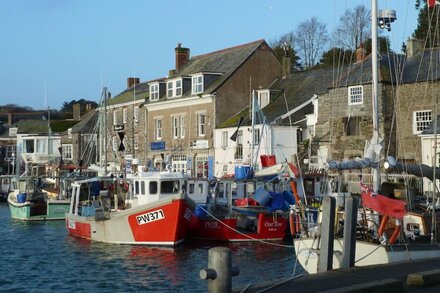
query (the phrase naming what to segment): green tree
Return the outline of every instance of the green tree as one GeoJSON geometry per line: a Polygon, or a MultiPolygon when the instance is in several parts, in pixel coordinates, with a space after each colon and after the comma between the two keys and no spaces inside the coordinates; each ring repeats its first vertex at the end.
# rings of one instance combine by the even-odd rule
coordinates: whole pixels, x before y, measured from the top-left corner
{"type": "Polygon", "coordinates": [[[327,65],[338,66],[338,65],[351,63],[354,59],[354,52],[351,50],[345,50],[341,48],[331,48],[331,49],[323,53],[323,55],[320,62],[322,65],[327,65]]]}
{"type": "Polygon", "coordinates": [[[297,54],[294,48],[294,37],[293,32],[285,34],[274,40],[269,42],[274,54],[281,63],[284,56],[290,57],[290,72],[298,71],[302,70],[301,64],[300,62],[300,58],[297,54]]]}
{"type": "Polygon", "coordinates": [[[412,35],[415,38],[419,40],[426,41],[426,48],[438,47],[440,45],[439,36],[439,5],[436,5],[430,8],[428,8],[426,1],[423,1],[423,7],[420,0],[416,0],[416,8],[419,10],[417,27],[412,35]]]}

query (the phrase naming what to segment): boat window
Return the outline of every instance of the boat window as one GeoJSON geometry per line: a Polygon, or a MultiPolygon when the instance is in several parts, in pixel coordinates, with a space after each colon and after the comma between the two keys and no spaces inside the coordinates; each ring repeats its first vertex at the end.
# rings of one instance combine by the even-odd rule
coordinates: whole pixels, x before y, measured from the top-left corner
{"type": "Polygon", "coordinates": [[[198,192],[199,194],[203,194],[203,183],[199,183],[198,186],[198,192]]]}
{"type": "Polygon", "coordinates": [[[149,194],[157,194],[158,190],[158,183],[155,181],[153,181],[149,183],[149,194]]]}
{"type": "Polygon", "coordinates": [[[218,192],[218,198],[223,198],[224,196],[224,188],[225,184],[220,183],[219,185],[218,192]]]}
{"type": "Polygon", "coordinates": [[[306,179],[308,178],[304,179],[304,184],[305,194],[308,195],[314,195],[314,180],[312,179],[306,179]]]}
{"type": "Polygon", "coordinates": [[[195,184],[194,183],[190,183],[189,186],[189,194],[194,194],[195,188],[195,184]]]}
{"type": "Polygon", "coordinates": [[[144,195],[145,195],[145,182],[143,181],[141,181],[141,194],[144,195]]]}
{"type": "Polygon", "coordinates": [[[139,190],[140,192],[139,187],[139,181],[135,181],[135,194],[139,194],[140,193],[139,190]]]}
{"type": "Polygon", "coordinates": [[[175,193],[179,191],[180,189],[180,182],[177,180],[173,181],[162,181],[161,183],[161,187],[160,189],[161,193],[175,193]]]}

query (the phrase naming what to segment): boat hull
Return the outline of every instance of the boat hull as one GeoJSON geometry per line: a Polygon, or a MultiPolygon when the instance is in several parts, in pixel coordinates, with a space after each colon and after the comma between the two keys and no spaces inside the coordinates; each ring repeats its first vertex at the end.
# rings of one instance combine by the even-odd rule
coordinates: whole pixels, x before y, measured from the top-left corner
{"type": "MultiPolygon", "coordinates": [[[[440,257],[440,245],[426,244],[392,245],[394,246],[384,245],[360,241],[356,241],[355,266],[364,266],[382,264],[386,264],[398,262],[440,257]]],[[[311,238],[294,240],[296,256],[301,265],[308,273],[313,274],[318,272],[318,254],[319,252],[318,241],[311,238]]],[[[341,268],[343,245],[343,239],[334,239],[333,269],[341,268]]]]}
{"type": "Polygon", "coordinates": [[[162,199],[154,203],[142,205],[129,209],[110,213],[109,219],[98,219],[94,216],[83,216],[71,214],[66,214],[66,227],[70,235],[101,242],[125,244],[133,244],[156,245],[175,246],[184,240],[191,217],[193,208],[192,204],[182,195],[162,199]]]}
{"type": "Polygon", "coordinates": [[[192,238],[209,240],[228,241],[234,242],[243,241],[275,240],[283,240],[286,234],[287,224],[287,218],[280,216],[282,215],[261,213],[257,215],[257,224],[254,229],[243,229],[246,227],[240,227],[238,217],[223,218],[223,219],[208,217],[198,218],[196,227],[193,231],[189,231],[192,238]]]}
{"type": "Polygon", "coordinates": [[[29,221],[36,221],[59,220],[64,220],[66,214],[69,210],[69,200],[50,200],[44,203],[43,202],[43,206],[39,207],[37,213],[36,210],[37,208],[29,201],[22,203],[13,202],[8,199],[8,203],[11,216],[14,219],[29,221]]]}

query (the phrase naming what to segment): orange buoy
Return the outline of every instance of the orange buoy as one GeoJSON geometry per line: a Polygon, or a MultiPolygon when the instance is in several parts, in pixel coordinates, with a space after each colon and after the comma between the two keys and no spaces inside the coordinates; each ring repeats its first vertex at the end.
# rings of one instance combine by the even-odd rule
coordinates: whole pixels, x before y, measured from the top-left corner
{"type": "Polygon", "coordinates": [[[397,220],[397,223],[395,228],[389,241],[390,244],[394,244],[395,243],[397,239],[400,234],[401,228],[400,220],[397,220]]]}
{"type": "Polygon", "coordinates": [[[301,201],[300,200],[297,190],[297,186],[295,181],[291,180],[290,183],[290,187],[291,185],[292,192],[294,196],[296,204],[297,204],[301,201]]]}
{"type": "Polygon", "coordinates": [[[389,216],[388,215],[384,215],[381,221],[378,231],[378,235],[381,236],[382,236],[384,232],[388,222],[389,218],[389,216]]]}
{"type": "Polygon", "coordinates": [[[296,224],[295,222],[296,218],[296,214],[295,216],[294,213],[290,213],[289,217],[290,231],[291,235],[293,236],[295,235],[297,231],[296,230],[296,224]]]}

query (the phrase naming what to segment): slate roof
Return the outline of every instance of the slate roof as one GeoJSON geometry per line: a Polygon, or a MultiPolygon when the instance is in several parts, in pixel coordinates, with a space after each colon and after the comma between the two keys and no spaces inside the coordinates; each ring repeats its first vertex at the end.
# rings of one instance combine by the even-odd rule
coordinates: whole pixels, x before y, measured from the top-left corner
{"type": "MultiPolygon", "coordinates": [[[[279,94],[266,106],[262,110],[269,124],[276,118],[295,108],[311,98],[316,94],[322,94],[327,92],[332,85],[334,76],[334,69],[331,67],[323,67],[315,69],[301,72],[294,72],[289,77],[275,81],[269,88],[279,94]]],[[[247,107],[220,125],[220,128],[237,126],[240,116],[244,117],[243,125],[250,125],[251,121],[249,114],[249,107],[247,107]]],[[[310,104],[296,112],[293,116],[292,123],[305,118],[305,115],[313,112],[313,106],[310,104]]],[[[281,124],[289,125],[289,120],[287,117],[281,124]]],[[[305,126],[303,122],[300,126],[305,126]]]]}
{"type": "MultiPolygon", "coordinates": [[[[45,120],[20,120],[18,123],[17,133],[24,134],[48,135],[48,122],[45,120]]],[[[77,121],[55,120],[50,122],[51,130],[52,128],[52,133],[60,133],[65,131],[73,126],[79,122],[77,121]]]]}
{"type": "Polygon", "coordinates": [[[403,84],[429,81],[435,81],[440,79],[440,68],[438,65],[440,61],[440,48],[425,49],[422,53],[407,58],[404,67],[404,72],[402,80],[403,84]]]}
{"type": "Polygon", "coordinates": [[[108,100],[107,105],[113,105],[131,102],[134,100],[138,100],[147,99],[149,95],[149,89],[148,82],[143,82],[125,90],[114,97],[108,100]]]}
{"type": "Polygon", "coordinates": [[[77,133],[81,132],[88,133],[92,133],[98,121],[98,112],[95,110],[91,110],[81,116],[80,121],[78,122],[73,126],[71,128],[72,133],[77,133]]]}
{"type": "MultiPolygon", "coordinates": [[[[357,62],[346,66],[340,70],[335,70],[335,75],[338,76],[333,87],[351,86],[354,85],[368,84],[372,82],[372,57],[370,53],[362,62],[357,62]]],[[[389,53],[391,54],[380,56],[379,61],[380,67],[378,68],[379,72],[379,82],[396,84],[401,75],[403,66],[405,60],[405,56],[401,54],[389,53]]]]}
{"type": "Polygon", "coordinates": [[[174,77],[179,76],[188,76],[188,75],[202,72],[221,73],[223,74],[207,88],[205,90],[204,94],[213,92],[235,72],[255,51],[259,47],[264,44],[268,46],[266,42],[262,39],[253,42],[205,54],[192,57],[184,67],[180,69],[174,77]]]}

